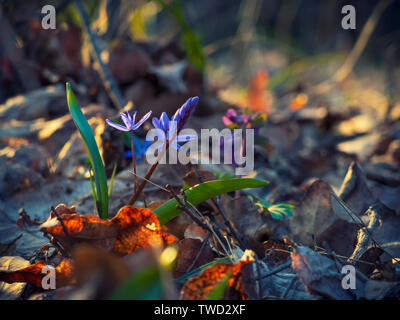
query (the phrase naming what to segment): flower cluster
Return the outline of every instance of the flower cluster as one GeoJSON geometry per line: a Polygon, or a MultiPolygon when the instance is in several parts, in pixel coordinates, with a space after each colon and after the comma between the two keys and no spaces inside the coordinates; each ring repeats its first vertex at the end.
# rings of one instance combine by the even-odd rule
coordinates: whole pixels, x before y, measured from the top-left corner
{"type": "MultiPolygon", "coordinates": [[[[175,137],[170,143],[173,148],[178,149],[181,147],[177,142],[185,142],[195,138],[195,136],[187,135],[180,136],[178,134],[184,127],[197,106],[199,99],[198,97],[191,97],[179,108],[170,120],[166,112],[162,113],[159,119],[155,117],[152,120],[154,127],[163,131],[166,135],[167,141],[175,137]]],[[[134,112],[132,116],[128,113],[121,113],[120,116],[125,125],[125,126],[115,123],[107,119],[106,122],[112,127],[121,131],[130,132],[137,130],[151,115],[152,111],[150,111],[139,121],[135,124],[136,112],[134,112]]],[[[144,147],[147,148],[148,144],[144,147]]]]}
{"type": "Polygon", "coordinates": [[[163,131],[166,135],[166,140],[170,142],[170,146],[175,149],[179,149],[182,147],[176,142],[184,142],[197,138],[193,135],[178,135],[179,131],[181,131],[186,124],[189,118],[194,111],[199,99],[198,97],[194,97],[188,99],[176,112],[170,120],[168,116],[164,111],[158,120],[155,116],[152,121],[155,128],[163,131]]]}
{"type": "Polygon", "coordinates": [[[266,113],[261,113],[253,114],[248,110],[244,110],[244,114],[239,114],[235,109],[230,108],[222,118],[222,120],[225,126],[231,129],[234,129],[242,127],[251,128],[258,128],[266,119],[266,113]]]}
{"type": "Polygon", "coordinates": [[[222,120],[225,126],[229,128],[235,128],[239,125],[247,125],[249,121],[251,118],[251,116],[246,114],[240,115],[237,114],[236,110],[235,110],[231,108],[229,109],[228,109],[225,115],[226,116],[223,116],[222,120]]]}

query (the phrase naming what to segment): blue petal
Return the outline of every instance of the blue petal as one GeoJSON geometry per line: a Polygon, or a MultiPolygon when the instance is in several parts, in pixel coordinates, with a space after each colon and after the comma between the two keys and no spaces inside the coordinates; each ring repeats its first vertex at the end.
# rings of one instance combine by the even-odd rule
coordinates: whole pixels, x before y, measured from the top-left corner
{"type": "Polygon", "coordinates": [[[178,123],[180,122],[180,118],[179,113],[180,109],[178,109],[174,115],[171,120],[174,121],[176,121],[178,123]]]}
{"type": "Polygon", "coordinates": [[[125,113],[121,113],[120,116],[124,123],[127,128],[131,128],[131,122],[129,118],[130,118],[129,114],[127,112],[127,116],[125,113]]]}
{"type": "Polygon", "coordinates": [[[106,120],[106,121],[110,126],[122,131],[126,131],[126,132],[130,131],[129,129],[121,125],[115,123],[107,119],[106,120]]]}
{"type": "Polygon", "coordinates": [[[132,128],[135,124],[135,120],[137,112],[135,111],[132,116],[131,119],[132,128]]]}
{"type": "Polygon", "coordinates": [[[160,121],[162,126],[162,128],[164,131],[168,131],[169,127],[169,119],[166,113],[167,112],[163,112],[160,117],[160,121]]]}
{"type": "MultiPolygon", "coordinates": [[[[150,112],[149,112],[137,123],[132,127],[132,130],[135,130],[139,128],[150,116],[152,112],[151,110],[150,112]]],[[[136,114],[136,111],[133,117],[135,118],[136,114]]]]}
{"type": "Polygon", "coordinates": [[[160,120],[155,117],[153,117],[152,121],[153,125],[156,129],[160,129],[162,130],[160,123],[160,120]]]}

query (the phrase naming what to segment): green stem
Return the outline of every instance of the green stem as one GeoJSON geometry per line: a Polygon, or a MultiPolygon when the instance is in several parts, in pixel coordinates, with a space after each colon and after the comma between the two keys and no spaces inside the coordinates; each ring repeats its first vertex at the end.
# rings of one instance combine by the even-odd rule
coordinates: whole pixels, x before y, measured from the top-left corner
{"type": "Polygon", "coordinates": [[[137,182],[136,169],[136,163],[134,149],[134,135],[133,131],[130,131],[131,139],[131,144],[132,156],[132,160],[134,175],[134,191],[136,195],[137,190],[138,180],[137,182]]]}

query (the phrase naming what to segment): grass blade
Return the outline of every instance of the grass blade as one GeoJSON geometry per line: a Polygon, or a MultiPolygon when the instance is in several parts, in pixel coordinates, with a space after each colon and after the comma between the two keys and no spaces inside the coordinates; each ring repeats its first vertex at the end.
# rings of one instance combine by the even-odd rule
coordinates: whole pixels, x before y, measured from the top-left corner
{"type": "MultiPolygon", "coordinates": [[[[224,180],[209,181],[192,187],[185,191],[188,202],[194,205],[199,204],[209,199],[225,193],[248,188],[255,188],[265,186],[269,183],[263,180],[244,178],[238,178],[234,179],[224,180]]],[[[181,211],[177,207],[178,204],[176,199],[171,199],[160,206],[153,211],[158,217],[160,222],[162,225],[179,215],[181,211]]]]}
{"type": "Polygon", "coordinates": [[[88,151],[93,170],[96,189],[98,207],[97,208],[100,217],[104,219],[108,218],[108,195],[107,180],[104,166],[91,128],[79,107],[72,91],[69,83],[66,84],[67,100],[68,106],[74,122],[78,129],[88,151]]]}
{"type": "Polygon", "coordinates": [[[232,277],[232,273],[228,273],[215,287],[209,294],[207,297],[207,300],[221,300],[224,296],[226,289],[227,291],[228,286],[228,282],[231,277],[232,277]]]}
{"type": "Polygon", "coordinates": [[[115,162],[112,174],[110,180],[110,184],[108,190],[108,198],[112,197],[111,196],[112,189],[115,176],[117,167],[117,165],[115,162]]]}

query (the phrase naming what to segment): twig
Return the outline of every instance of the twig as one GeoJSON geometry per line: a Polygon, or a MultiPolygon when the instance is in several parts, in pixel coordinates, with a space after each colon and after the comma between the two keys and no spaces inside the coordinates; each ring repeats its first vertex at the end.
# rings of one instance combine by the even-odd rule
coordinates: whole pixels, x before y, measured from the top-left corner
{"type": "Polygon", "coordinates": [[[128,205],[132,205],[136,202],[143,190],[147,182],[150,178],[157,166],[159,162],[159,161],[167,150],[168,150],[170,145],[174,140],[183,128],[187,121],[190,116],[190,113],[187,113],[185,117],[181,119],[181,123],[179,127],[170,140],[166,140],[165,147],[159,153],[157,158],[155,161],[148,170],[142,182],[139,186],[138,189],[132,196],[129,200],[128,205]]]}
{"type": "Polygon", "coordinates": [[[193,261],[190,266],[189,266],[185,272],[186,273],[190,272],[193,268],[195,265],[201,254],[205,248],[211,235],[211,233],[209,232],[206,237],[203,241],[199,251],[196,255],[193,261]]]}
{"type": "Polygon", "coordinates": [[[136,173],[136,162],[134,150],[134,135],[132,130],[130,135],[131,139],[131,143],[132,157],[132,162],[134,173],[134,191],[136,194],[137,190],[137,187],[138,183],[136,173]]]}
{"type": "Polygon", "coordinates": [[[343,82],[352,71],[359,58],[363,52],[367,44],[369,39],[377,24],[382,14],[387,7],[394,0],[383,0],[378,2],[363,28],[360,35],[357,40],[354,46],[343,64],[332,77],[331,79],[322,82],[314,86],[310,91],[316,94],[321,94],[329,90],[337,83],[343,82]]]}
{"type": "Polygon", "coordinates": [[[288,286],[286,287],[284,292],[282,293],[281,298],[284,299],[285,299],[287,295],[292,288],[294,284],[295,284],[297,280],[297,276],[294,276],[291,280],[288,286]]]}
{"type": "MultiPolygon", "coordinates": [[[[225,224],[230,231],[232,235],[239,244],[242,250],[244,250],[248,247],[244,240],[241,237],[235,230],[232,225],[227,218],[223,210],[220,205],[216,200],[215,198],[211,198],[211,200],[218,210],[222,217],[225,224]]],[[[198,171],[197,167],[194,163],[193,168],[195,173],[200,183],[203,183],[203,180],[198,171]]]]}
{"type": "Polygon", "coordinates": [[[50,243],[52,243],[59,251],[64,257],[70,257],[69,253],[65,250],[62,246],[54,237],[49,235],[48,233],[44,232],[44,236],[49,239],[50,243]]]}
{"type": "Polygon", "coordinates": [[[394,0],[387,0],[385,1],[379,1],[373,10],[372,14],[368,19],[361,32],[361,33],[354,46],[343,65],[339,69],[335,74],[333,78],[335,82],[341,82],[350,74],[359,58],[364,50],[381,16],[384,11],[390,4],[394,0]]]}
{"type": "Polygon", "coordinates": [[[217,240],[228,256],[230,256],[229,252],[226,249],[221,240],[223,237],[218,229],[214,229],[210,223],[205,223],[198,218],[193,213],[188,207],[187,204],[186,206],[187,201],[185,193],[182,195],[185,201],[185,203],[182,202],[182,200],[176,193],[168,184],[167,188],[173,197],[175,198],[179,205],[179,206],[176,207],[178,208],[184,212],[197,224],[204,229],[209,231],[214,234],[217,240]]]}
{"type": "Polygon", "coordinates": [[[259,278],[261,280],[273,275],[279,272],[284,270],[285,269],[290,267],[292,263],[292,262],[290,259],[289,261],[283,264],[272,270],[266,274],[259,278]]]}
{"type": "MultiPolygon", "coordinates": [[[[56,216],[62,227],[64,233],[66,237],[66,239],[69,245],[72,246],[73,244],[72,239],[71,239],[67,229],[63,221],[53,206],[51,208],[52,213],[56,216]]],[[[56,238],[54,237],[53,237],[54,239],[56,238]]]]}
{"type": "Polygon", "coordinates": [[[87,15],[80,0],[74,0],[76,6],[83,23],[84,28],[88,35],[93,51],[95,57],[100,67],[100,73],[103,79],[105,87],[112,101],[117,108],[121,110],[126,104],[124,99],[120,91],[107,67],[104,63],[101,57],[99,48],[98,48],[95,37],[92,32],[90,28],[90,23],[87,15]]]}
{"type": "Polygon", "coordinates": [[[67,229],[63,221],[53,206],[51,206],[51,212],[56,216],[62,227],[64,233],[67,238],[69,237],[69,234],[67,229]]]}

